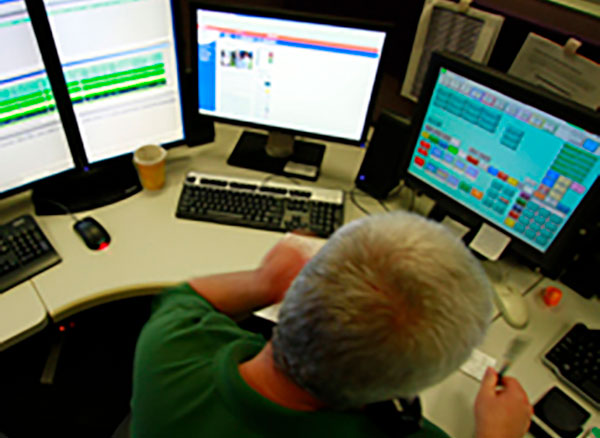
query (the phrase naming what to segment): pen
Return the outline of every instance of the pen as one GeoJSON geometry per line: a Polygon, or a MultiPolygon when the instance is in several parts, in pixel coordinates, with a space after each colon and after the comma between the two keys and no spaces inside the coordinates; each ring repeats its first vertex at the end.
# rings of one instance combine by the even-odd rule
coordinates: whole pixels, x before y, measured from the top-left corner
{"type": "Polygon", "coordinates": [[[505,374],[508,370],[516,358],[520,355],[524,348],[529,342],[528,340],[522,337],[517,336],[512,340],[507,349],[504,355],[504,361],[502,366],[498,372],[497,386],[503,386],[503,378],[505,374]]]}
{"type": "Polygon", "coordinates": [[[503,381],[503,377],[509,368],[511,364],[509,361],[506,361],[502,366],[498,372],[498,377],[497,384],[500,386],[504,386],[503,381]]]}

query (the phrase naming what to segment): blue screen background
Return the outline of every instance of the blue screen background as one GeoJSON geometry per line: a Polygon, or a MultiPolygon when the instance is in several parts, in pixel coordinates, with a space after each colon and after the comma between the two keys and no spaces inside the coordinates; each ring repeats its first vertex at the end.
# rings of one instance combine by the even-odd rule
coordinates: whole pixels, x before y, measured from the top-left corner
{"type": "Polygon", "coordinates": [[[600,138],[553,116],[445,69],[441,68],[409,167],[410,173],[526,243],[543,252],[551,245],[600,173],[600,138]]]}

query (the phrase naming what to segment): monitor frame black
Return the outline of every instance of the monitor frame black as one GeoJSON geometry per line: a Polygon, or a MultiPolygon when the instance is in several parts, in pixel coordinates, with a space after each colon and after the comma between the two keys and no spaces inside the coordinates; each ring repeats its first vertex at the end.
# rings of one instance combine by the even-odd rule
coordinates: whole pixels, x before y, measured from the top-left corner
{"type": "Polygon", "coordinates": [[[445,214],[471,228],[472,232],[465,236],[465,240],[469,240],[484,223],[511,237],[508,252],[513,253],[530,267],[540,270],[546,276],[556,279],[583,248],[585,236],[590,233],[598,219],[597,206],[600,202],[600,178],[597,179],[577,208],[545,253],[538,250],[517,237],[507,233],[496,225],[408,172],[410,163],[439,73],[441,68],[445,68],[524,103],[537,108],[595,134],[600,134],[600,114],[534,85],[465,58],[446,52],[434,52],[431,58],[423,89],[412,119],[412,133],[409,141],[403,151],[400,167],[401,177],[410,188],[433,199],[445,214]]]}
{"type": "MultiPolygon", "coordinates": [[[[36,214],[40,215],[72,213],[92,209],[125,199],[141,191],[142,187],[133,164],[133,152],[121,154],[95,162],[90,163],[86,154],[54,39],[44,2],[36,0],[25,0],[37,41],[53,91],[57,107],[68,141],[75,168],[34,181],[2,193],[3,198],[28,189],[33,189],[32,199],[36,214]]],[[[191,109],[188,89],[189,75],[184,66],[185,47],[182,26],[182,8],[177,0],[170,0],[179,85],[182,116],[183,138],[161,145],[167,149],[187,144],[196,145],[214,141],[214,130],[212,124],[205,123],[199,124],[190,119],[188,115],[191,109]]]]}
{"type": "Polygon", "coordinates": [[[393,38],[394,26],[392,22],[373,21],[288,10],[236,4],[223,4],[208,0],[190,0],[189,5],[189,37],[192,53],[192,78],[190,88],[196,114],[192,117],[200,123],[208,121],[221,122],[253,129],[244,130],[227,161],[229,165],[275,174],[284,175],[314,181],[318,179],[326,145],[311,140],[320,140],[356,146],[360,146],[365,143],[381,86],[384,62],[388,56],[390,42],[393,38]],[[360,138],[356,140],[273,126],[200,113],[199,92],[197,13],[199,9],[297,21],[384,32],[386,34],[371,95],[360,138]],[[286,143],[277,153],[286,149],[292,155],[275,156],[266,152],[266,145],[281,142],[286,143]],[[286,170],[286,165],[291,161],[309,166],[315,170],[313,174],[286,170]],[[295,136],[309,139],[294,139],[295,136]],[[259,131],[268,131],[264,135],[259,131]]]}
{"type": "MultiPolygon", "coordinates": [[[[68,174],[74,172],[81,164],[78,152],[74,151],[73,147],[67,136],[67,142],[73,161],[73,167],[53,174],[44,176],[0,192],[0,199],[4,199],[33,188],[42,181],[63,177],[68,174]]],[[[30,23],[32,30],[36,36],[36,44],[43,61],[43,51],[38,42],[34,24],[34,19],[31,18],[31,0],[22,0],[25,6],[30,19],[30,23]]],[[[58,103],[56,110],[61,121],[61,127],[65,132],[65,136],[67,135],[62,116],[58,108],[58,103]]],[[[46,75],[50,82],[50,75],[44,61],[44,67],[46,75]]],[[[34,10],[34,16],[36,13],[34,10]]]]}

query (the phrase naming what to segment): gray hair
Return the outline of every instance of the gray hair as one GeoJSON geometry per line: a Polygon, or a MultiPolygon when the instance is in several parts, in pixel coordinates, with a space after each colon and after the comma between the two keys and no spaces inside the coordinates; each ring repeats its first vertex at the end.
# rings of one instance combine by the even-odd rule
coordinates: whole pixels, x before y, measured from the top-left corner
{"type": "Polygon", "coordinates": [[[438,382],[457,369],[468,357],[475,346],[480,343],[490,322],[492,288],[480,264],[459,239],[439,224],[413,214],[396,212],[368,217],[351,222],[337,231],[303,269],[287,292],[279,314],[279,321],[272,338],[275,361],[278,367],[300,386],[335,409],[344,409],[398,397],[409,397],[438,382]]]}

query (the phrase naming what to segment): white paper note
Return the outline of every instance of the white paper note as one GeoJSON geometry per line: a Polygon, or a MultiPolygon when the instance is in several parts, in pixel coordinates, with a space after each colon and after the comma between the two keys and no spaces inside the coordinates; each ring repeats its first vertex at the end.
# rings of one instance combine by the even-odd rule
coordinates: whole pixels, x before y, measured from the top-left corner
{"type": "Polygon", "coordinates": [[[467,361],[460,367],[460,370],[479,381],[482,380],[486,370],[488,366],[495,367],[497,360],[490,356],[475,348],[467,361]]]}
{"type": "Polygon", "coordinates": [[[501,255],[512,239],[503,233],[485,223],[483,223],[479,231],[469,245],[469,247],[488,259],[494,261],[498,260],[501,255]]]}
{"type": "Polygon", "coordinates": [[[514,61],[508,73],[570,99],[594,110],[600,107],[600,66],[592,61],[569,50],[569,49],[533,33],[530,33],[514,61]]]}

